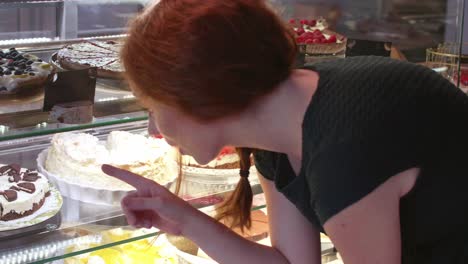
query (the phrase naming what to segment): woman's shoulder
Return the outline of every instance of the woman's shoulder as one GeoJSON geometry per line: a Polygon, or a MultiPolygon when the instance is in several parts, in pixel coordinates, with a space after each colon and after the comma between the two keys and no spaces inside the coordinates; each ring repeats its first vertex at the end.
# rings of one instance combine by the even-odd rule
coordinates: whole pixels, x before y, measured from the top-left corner
{"type": "Polygon", "coordinates": [[[323,62],[303,67],[306,69],[316,70],[321,75],[331,75],[329,76],[325,76],[337,81],[344,80],[349,84],[363,80],[360,79],[372,79],[389,80],[393,79],[398,80],[404,79],[410,76],[417,76],[422,73],[437,76],[437,73],[426,67],[418,64],[405,61],[397,60],[385,57],[373,56],[359,56],[323,62]]]}
{"type": "Polygon", "coordinates": [[[276,163],[277,163],[280,153],[273,152],[265,150],[262,150],[258,149],[253,152],[254,159],[255,165],[260,174],[266,178],[270,180],[274,180],[275,176],[276,163]]]}
{"type": "Polygon", "coordinates": [[[304,125],[308,147],[315,151],[348,139],[362,140],[377,135],[388,136],[392,133],[409,129],[421,129],[417,126],[428,117],[440,115],[440,100],[450,100],[448,94],[455,94],[459,93],[458,89],[447,80],[431,70],[422,66],[411,63],[386,58],[371,56],[350,58],[322,63],[310,67],[319,73],[320,78],[318,88],[306,113],[304,125]]]}

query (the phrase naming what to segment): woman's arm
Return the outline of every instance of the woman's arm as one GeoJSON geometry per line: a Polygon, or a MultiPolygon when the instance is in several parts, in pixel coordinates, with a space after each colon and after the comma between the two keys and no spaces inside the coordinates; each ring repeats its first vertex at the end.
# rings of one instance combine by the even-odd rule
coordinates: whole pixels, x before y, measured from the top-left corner
{"type": "Polygon", "coordinates": [[[346,264],[394,264],[401,263],[400,215],[399,211],[400,199],[412,189],[416,181],[419,170],[415,168],[401,173],[391,178],[361,200],[350,206],[331,218],[325,223],[324,227],[334,244],[342,255],[343,259],[346,264]]]}
{"type": "Polygon", "coordinates": [[[235,233],[225,226],[193,207],[177,196],[158,184],[145,178],[127,171],[104,164],[102,169],[107,174],[125,182],[135,187],[136,191],[129,194],[123,198],[121,203],[128,222],[132,226],[149,228],[153,226],[172,234],[186,236],[197,244],[211,257],[220,263],[246,264],[251,263],[277,263],[281,264],[294,263],[320,263],[320,246],[318,233],[299,212],[295,207],[274,188],[273,184],[262,179],[262,185],[267,198],[267,205],[269,209],[270,229],[273,247],[264,246],[248,240],[235,233]]]}
{"type": "Polygon", "coordinates": [[[273,183],[259,175],[261,184],[266,197],[272,247],[267,247],[245,239],[236,234],[223,225],[206,216],[203,220],[197,220],[192,223],[187,235],[215,260],[221,263],[289,263],[297,264],[304,263],[311,264],[320,263],[320,238],[319,233],[298,210],[295,206],[276,190],[273,183]]]}

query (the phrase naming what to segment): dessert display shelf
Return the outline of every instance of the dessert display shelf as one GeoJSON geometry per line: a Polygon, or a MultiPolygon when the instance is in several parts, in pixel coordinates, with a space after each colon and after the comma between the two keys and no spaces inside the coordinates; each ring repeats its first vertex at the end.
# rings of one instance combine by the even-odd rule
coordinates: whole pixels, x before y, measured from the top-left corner
{"type": "MultiPolygon", "coordinates": [[[[86,202],[75,199],[64,193],[60,187],[50,177],[49,180],[52,184],[50,195],[60,194],[61,199],[56,204],[62,204],[55,207],[56,215],[39,223],[28,223],[20,228],[13,227],[19,232],[6,234],[0,230],[0,263],[27,263],[36,262],[43,263],[54,261],[61,263],[69,257],[81,255],[88,257],[106,257],[108,251],[102,251],[93,254],[96,250],[109,248],[113,246],[134,247],[127,244],[133,241],[139,241],[147,238],[151,241],[157,233],[154,231],[145,233],[137,232],[128,237],[122,236],[113,237],[112,242],[106,238],[110,231],[123,228],[131,230],[126,221],[118,204],[120,198],[115,197],[112,205],[95,202],[86,202]]],[[[142,135],[146,132],[147,122],[136,122],[79,131],[70,134],[86,133],[88,138],[95,142],[100,142],[101,147],[110,153],[113,158],[122,163],[130,163],[119,155],[120,151],[127,151],[128,146],[118,144],[123,141],[135,145],[149,143],[142,135]]],[[[7,164],[16,163],[31,170],[38,168],[36,160],[40,155],[53,147],[53,137],[59,138],[58,134],[4,142],[0,142],[0,163],[7,164]]],[[[203,194],[191,192],[189,196],[183,197],[190,203],[201,210],[214,210],[214,205],[224,200],[233,188],[225,182],[225,188],[215,189],[213,185],[205,185],[203,194]]],[[[253,193],[257,196],[262,194],[260,186],[252,180],[253,193]]],[[[7,226],[7,222],[0,220],[0,229],[7,226]]],[[[262,198],[258,204],[257,209],[265,206],[262,198]]],[[[138,159],[144,159],[146,153],[140,153],[138,159]]],[[[141,246],[145,242],[141,242],[134,245],[136,247],[141,246]]],[[[46,202],[42,209],[49,209],[46,202]]],[[[0,180],[4,176],[7,182],[9,177],[0,175],[0,180]]],[[[28,175],[32,180],[36,174],[28,175]]],[[[80,192],[85,196],[90,193],[80,192]]],[[[142,169],[138,166],[133,169],[142,169]]],[[[224,184],[219,181],[217,185],[224,184]]],[[[40,175],[51,176],[46,174],[38,174],[40,175]]],[[[137,155],[130,155],[136,158],[137,155]]]]}
{"type": "MultiPolygon", "coordinates": [[[[15,119],[1,121],[6,114],[15,115],[13,114],[29,111],[42,111],[44,96],[44,84],[50,73],[65,70],[81,69],[91,67],[98,67],[97,75],[95,103],[108,105],[113,102],[117,103],[121,102],[120,106],[106,106],[115,110],[130,109],[140,109],[122,76],[122,69],[118,56],[121,38],[109,38],[97,41],[75,40],[32,45],[26,47],[4,46],[0,47],[0,125],[7,123],[14,123],[15,119]],[[128,106],[128,100],[132,98],[132,107],[128,106]],[[92,51],[90,47],[95,47],[92,51]]],[[[110,110],[99,110],[99,112],[106,112],[110,110]]]]}

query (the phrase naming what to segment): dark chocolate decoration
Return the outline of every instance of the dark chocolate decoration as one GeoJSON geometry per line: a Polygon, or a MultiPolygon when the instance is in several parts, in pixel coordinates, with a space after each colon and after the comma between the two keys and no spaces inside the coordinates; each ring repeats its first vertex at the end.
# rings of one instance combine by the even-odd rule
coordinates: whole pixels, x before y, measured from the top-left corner
{"type": "Polygon", "coordinates": [[[36,173],[29,173],[23,176],[23,181],[32,182],[38,181],[37,180],[41,177],[36,173]]]}
{"type": "Polygon", "coordinates": [[[0,167],[0,174],[4,174],[6,172],[11,169],[11,167],[7,165],[5,166],[0,167]]]}
{"type": "Polygon", "coordinates": [[[14,174],[16,173],[12,174],[8,180],[11,183],[15,182],[16,183],[21,181],[21,175],[19,174],[14,174]]]}
{"type": "Polygon", "coordinates": [[[21,166],[18,164],[10,164],[9,166],[14,170],[19,173],[21,170],[21,166]]]}
{"type": "Polygon", "coordinates": [[[17,198],[17,192],[13,190],[6,190],[2,192],[0,192],[0,196],[1,195],[9,202],[15,201],[17,198]]]}
{"type": "Polygon", "coordinates": [[[24,191],[28,193],[34,193],[36,189],[34,184],[29,182],[23,182],[16,185],[21,189],[19,190],[24,191]]]}

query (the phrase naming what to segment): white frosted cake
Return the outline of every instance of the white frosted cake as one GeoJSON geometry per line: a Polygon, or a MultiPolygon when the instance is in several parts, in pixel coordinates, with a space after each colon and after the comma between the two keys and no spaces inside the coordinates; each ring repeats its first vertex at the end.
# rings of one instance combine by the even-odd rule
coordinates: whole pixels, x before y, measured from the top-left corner
{"type": "Polygon", "coordinates": [[[49,194],[49,182],[45,177],[36,171],[32,171],[20,168],[20,166],[16,164],[8,165],[0,165],[0,221],[6,221],[18,219],[32,214],[42,207],[46,198],[49,194]]]}
{"type": "Polygon", "coordinates": [[[134,188],[121,181],[115,179],[103,173],[101,169],[102,164],[110,164],[133,172],[155,181],[161,184],[165,184],[173,180],[177,175],[168,170],[168,168],[165,156],[170,147],[164,140],[151,138],[126,132],[114,131],[108,137],[106,142],[99,142],[98,138],[88,134],[80,133],[64,133],[54,135],[45,163],[45,168],[48,172],[53,174],[68,182],[76,184],[100,189],[113,190],[130,190],[134,188]]]}
{"type": "Polygon", "coordinates": [[[12,94],[18,92],[22,88],[26,88],[39,87],[45,84],[49,75],[53,71],[51,66],[34,55],[18,51],[14,48],[9,48],[11,49],[0,50],[0,94],[12,94]]]}

